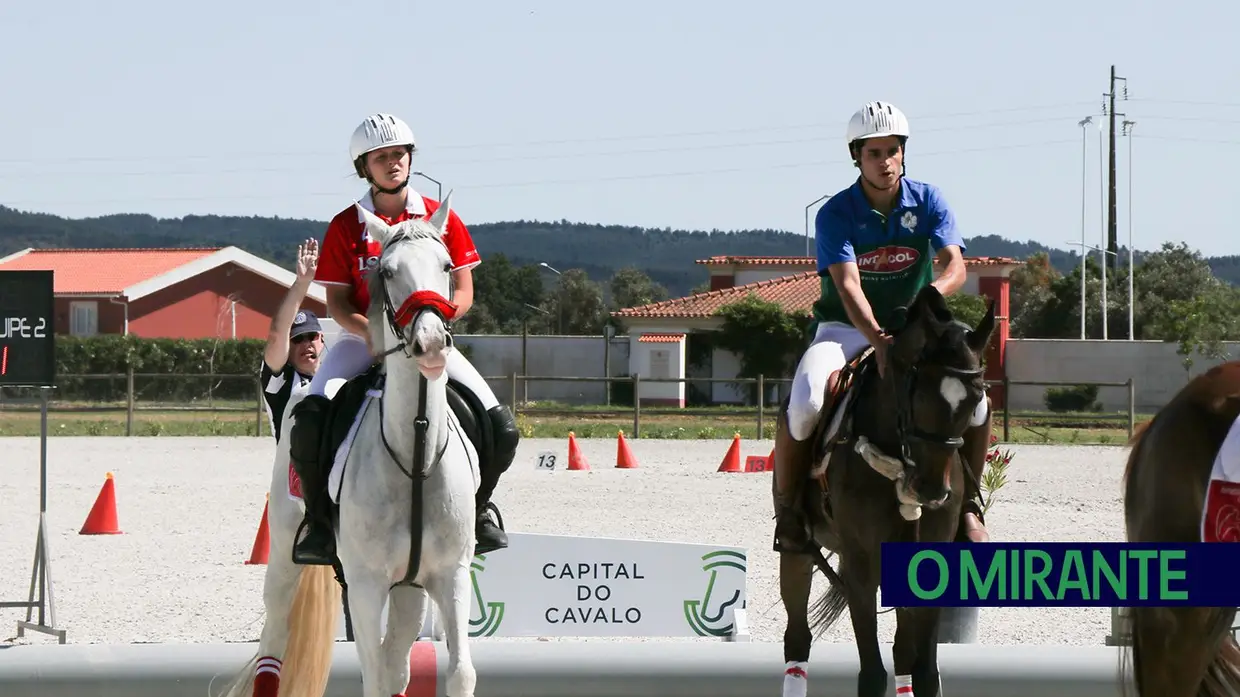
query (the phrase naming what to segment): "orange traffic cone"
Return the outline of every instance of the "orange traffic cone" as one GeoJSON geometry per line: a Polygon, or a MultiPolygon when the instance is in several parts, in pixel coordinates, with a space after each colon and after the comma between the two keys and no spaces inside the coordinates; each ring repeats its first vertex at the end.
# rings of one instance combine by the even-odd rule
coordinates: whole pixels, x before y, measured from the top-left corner
{"type": "Polygon", "coordinates": [[[569,437],[569,458],[568,471],[589,470],[590,466],[581,452],[576,442],[574,433],[570,430],[569,437]]]}
{"type": "Polygon", "coordinates": [[[728,473],[739,473],[743,472],[740,462],[740,438],[739,433],[735,433],[733,441],[729,449],[725,455],[717,472],[728,473]]]}
{"type": "Polygon", "coordinates": [[[617,445],[617,468],[638,468],[637,463],[624,437],[623,431],[619,431],[617,445]]]}
{"type": "Polygon", "coordinates": [[[269,495],[268,494],[259,526],[249,559],[244,563],[247,565],[264,565],[268,564],[269,551],[269,528],[268,517],[269,495]]]}
{"type": "Polygon", "coordinates": [[[79,533],[83,535],[98,534],[121,534],[118,524],[114,478],[112,472],[107,472],[105,480],[100,492],[79,533]]]}

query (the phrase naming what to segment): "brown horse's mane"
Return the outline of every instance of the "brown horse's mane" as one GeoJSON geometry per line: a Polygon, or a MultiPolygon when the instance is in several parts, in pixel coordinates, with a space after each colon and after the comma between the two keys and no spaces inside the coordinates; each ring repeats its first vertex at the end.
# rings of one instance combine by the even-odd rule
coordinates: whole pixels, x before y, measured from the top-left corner
{"type": "Polygon", "coordinates": [[[1131,449],[1125,468],[1123,480],[1126,483],[1132,475],[1142,443],[1149,429],[1161,416],[1174,408],[1195,407],[1213,414],[1229,411],[1236,411],[1237,402],[1240,402],[1240,360],[1233,360],[1214,366],[1204,373],[1192,379],[1173,400],[1163,407],[1154,417],[1136,425],[1132,435],[1126,443],[1131,449]]]}

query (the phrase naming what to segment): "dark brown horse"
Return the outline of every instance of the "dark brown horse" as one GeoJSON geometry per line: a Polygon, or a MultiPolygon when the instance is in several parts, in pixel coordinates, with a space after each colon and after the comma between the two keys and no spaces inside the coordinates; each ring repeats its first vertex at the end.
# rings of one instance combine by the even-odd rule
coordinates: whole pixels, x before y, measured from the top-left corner
{"type": "MultiPolygon", "coordinates": [[[[1202,542],[1201,525],[1206,489],[1217,452],[1240,412],[1240,360],[1222,364],[1189,381],[1153,418],[1134,433],[1125,474],[1124,507],[1127,539],[1131,542],[1166,543],[1202,542]]],[[[1240,649],[1230,631],[1237,608],[1130,607],[1132,644],[1121,652],[1121,672],[1131,658],[1133,682],[1140,697],[1234,697],[1240,694],[1240,649]]]]}
{"type": "MultiPolygon", "coordinates": [[[[877,591],[880,580],[880,544],[890,541],[951,541],[957,538],[966,474],[959,451],[977,404],[985,397],[982,357],[995,325],[993,301],[976,329],[954,319],[939,291],[928,285],[909,305],[903,325],[895,331],[884,376],[879,377],[871,355],[861,362],[851,380],[853,394],[840,437],[826,446],[823,426],[833,415],[824,411],[815,437],[814,463],[829,462],[824,474],[805,488],[806,506],[818,545],[839,555],[839,571],[831,568],[819,547],[808,553],[780,552],[780,593],[786,612],[784,697],[804,697],[807,688],[806,669],[812,641],[849,609],[860,660],[858,696],[879,697],[887,693],[888,680],[877,637],[877,591]],[[808,604],[815,565],[828,578],[831,587],[811,612],[808,604]]],[[[897,608],[897,626],[893,653],[897,687],[911,683],[916,697],[935,697],[940,693],[937,660],[939,608],[897,608]]],[[[787,427],[782,408],[779,428],[787,427]]]]}

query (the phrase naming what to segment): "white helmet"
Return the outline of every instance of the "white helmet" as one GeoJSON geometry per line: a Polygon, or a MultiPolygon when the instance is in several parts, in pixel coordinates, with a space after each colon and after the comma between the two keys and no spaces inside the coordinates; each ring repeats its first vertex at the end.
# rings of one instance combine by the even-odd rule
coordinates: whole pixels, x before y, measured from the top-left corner
{"type": "Polygon", "coordinates": [[[906,117],[899,109],[889,103],[881,101],[875,101],[866,104],[853,115],[848,125],[846,139],[851,153],[852,144],[857,140],[876,137],[896,136],[906,140],[909,135],[909,125],[906,117]]]}
{"type": "Polygon", "coordinates": [[[359,158],[372,151],[386,147],[404,145],[412,151],[415,147],[415,141],[412,131],[404,121],[390,114],[378,113],[366,118],[355,130],[350,141],[350,157],[361,172],[359,158]]]}

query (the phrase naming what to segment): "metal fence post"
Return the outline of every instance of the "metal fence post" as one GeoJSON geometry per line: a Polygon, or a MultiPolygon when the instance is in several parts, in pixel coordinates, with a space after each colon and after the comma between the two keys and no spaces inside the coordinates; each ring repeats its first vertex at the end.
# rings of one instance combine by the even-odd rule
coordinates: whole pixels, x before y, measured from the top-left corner
{"type": "Polygon", "coordinates": [[[633,409],[633,438],[640,438],[640,374],[634,373],[632,377],[633,409]]]}
{"type": "Polygon", "coordinates": [[[262,434],[262,418],[264,407],[264,399],[261,378],[254,378],[256,390],[257,403],[256,406],[256,420],[255,425],[256,427],[255,436],[260,438],[262,434]]]}
{"type": "Polygon", "coordinates": [[[1130,376],[1127,381],[1128,397],[1128,437],[1131,441],[1135,428],[1135,385],[1134,378],[1130,376]]]}
{"type": "Polygon", "coordinates": [[[1010,442],[1010,432],[1009,428],[1010,412],[1011,392],[1010,379],[1004,374],[1003,381],[1003,393],[1004,397],[1003,414],[1003,438],[1004,442],[1010,442]]]}
{"type": "Polygon", "coordinates": [[[764,404],[765,400],[764,379],[763,374],[758,374],[756,379],[757,381],[757,404],[758,408],[757,419],[757,430],[756,439],[761,439],[765,436],[763,430],[764,424],[764,404]]]}
{"type": "Polygon", "coordinates": [[[127,412],[126,435],[131,437],[134,417],[135,401],[134,371],[132,365],[127,366],[127,412]]]}
{"type": "MultiPolygon", "coordinates": [[[[514,416],[517,414],[518,375],[516,371],[511,373],[510,390],[510,394],[511,406],[514,416]]],[[[524,383],[528,386],[528,380],[524,383]]]]}

